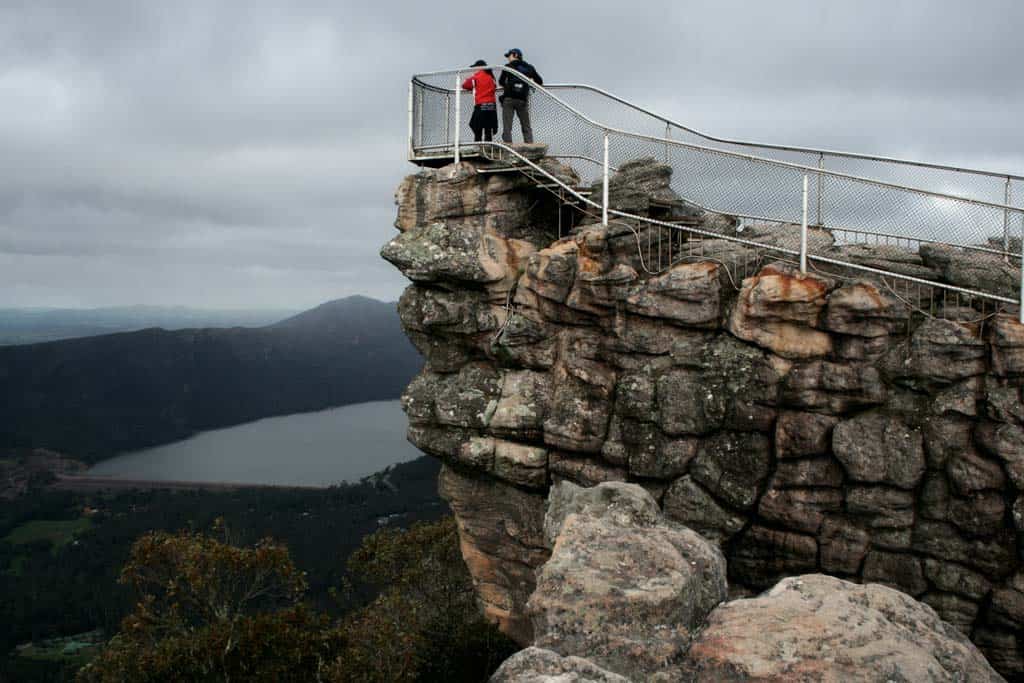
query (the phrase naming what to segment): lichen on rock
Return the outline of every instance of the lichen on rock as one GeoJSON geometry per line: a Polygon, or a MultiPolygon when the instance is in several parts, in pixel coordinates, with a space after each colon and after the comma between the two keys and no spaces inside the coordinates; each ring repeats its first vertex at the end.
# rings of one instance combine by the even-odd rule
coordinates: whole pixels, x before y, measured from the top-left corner
{"type": "MultiPolygon", "coordinates": [[[[698,210],[674,193],[670,168],[651,158],[623,164],[611,180],[612,206],[696,228],[705,235],[623,219],[604,227],[517,173],[498,172],[486,162],[469,160],[407,177],[396,194],[399,232],[381,253],[412,281],[398,305],[403,327],[427,363],[403,396],[411,442],[445,462],[441,488],[458,520],[462,548],[486,612],[524,645],[533,642],[538,617],[526,607],[551,548],[543,529],[547,493],[555,486],[629,482],[639,486],[670,521],[716,542],[728,559],[728,577],[733,593],[761,592],[788,576],[820,572],[855,581],[882,582],[919,597],[975,641],[1003,674],[1024,676],[1024,631],[1016,609],[1024,549],[1024,326],[1005,312],[968,324],[912,313],[889,284],[847,267],[802,274],[780,256],[723,238],[739,236],[788,249],[799,231],[793,226],[748,223],[698,210]]],[[[815,229],[810,236],[817,248],[851,262],[960,284],[980,274],[965,265],[963,251],[924,245],[919,250],[839,244],[828,230],[815,229]]],[[[529,152],[549,173],[576,185],[576,172],[538,147],[529,152]]],[[[580,537],[601,538],[609,522],[577,519],[580,537]]],[[[667,567],[671,534],[656,524],[659,546],[649,552],[667,567]]],[[[985,277],[1003,282],[996,263],[985,277]]]]}

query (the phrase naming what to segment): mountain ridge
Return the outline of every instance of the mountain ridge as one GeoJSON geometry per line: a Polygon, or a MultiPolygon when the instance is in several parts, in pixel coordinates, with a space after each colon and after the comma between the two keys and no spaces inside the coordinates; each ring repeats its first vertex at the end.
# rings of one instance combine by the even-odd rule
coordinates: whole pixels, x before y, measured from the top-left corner
{"type": "Polygon", "coordinates": [[[396,398],[422,362],[401,331],[395,305],[361,297],[335,300],[273,324],[260,327],[162,329],[153,328],[0,348],[0,447],[45,447],[91,462],[119,453],[178,440],[200,431],[277,415],[318,410],[352,403],[396,398]]]}

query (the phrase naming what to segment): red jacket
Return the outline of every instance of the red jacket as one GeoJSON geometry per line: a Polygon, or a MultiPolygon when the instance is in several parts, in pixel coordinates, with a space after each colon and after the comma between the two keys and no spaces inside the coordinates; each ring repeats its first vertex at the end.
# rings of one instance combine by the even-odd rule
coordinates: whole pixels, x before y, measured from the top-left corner
{"type": "Polygon", "coordinates": [[[496,86],[494,78],[485,70],[480,70],[464,81],[461,87],[465,90],[475,90],[475,104],[477,105],[497,102],[495,96],[496,86]]]}

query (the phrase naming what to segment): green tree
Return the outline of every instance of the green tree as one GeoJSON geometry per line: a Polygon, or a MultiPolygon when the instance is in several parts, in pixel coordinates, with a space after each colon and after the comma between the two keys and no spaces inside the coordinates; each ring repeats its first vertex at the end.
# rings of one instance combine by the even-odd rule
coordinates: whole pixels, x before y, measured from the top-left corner
{"type": "Polygon", "coordinates": [[[484,681],[516,647],[483,617],[476,603],[472,582],[460,555],[455,522],[449,517],[438,522],[417,524],[406,530],[384,530],[366,537],[347,565],[354,578],[376,597],[338,621],[303,605],[306,578],[294,565],[285,546],[267,539],[247,547],[232,544],[219,523],[212,534],[187,531],[147,533],[135,542],[119,579],[139,596],[133,612],[123,620],[120,630],[97,658],[77,674],[82,683],[170,681],[336,681],[341,682],[484,681]]]}
{"type": "Polygon", "coordinates": [[[213,535],[187,531],[175,533],[150,532],[136,541],[119,579],[140,597],[133,612],[123,620],[120,631],[96,659],[78,673],[80,682],[147,681],[307,681],[321,679],[325,663],[332,660],[343,647],[344,639],[325,616],[313,613],[300,603],[306,588],[305,578],[292,562],[286,547],[267,538],[248,548],[231,545],[221,522],[216,524],[213,535]]]}
{"type": "Polygon", "coordinates": [[[371,603],[349,615],[343,625],[347,643],[344,656],[336,661],[330,672],[335,680],[375,682],[382,681],[485,681],[498,665],[518,648],[484,618],[477,604],[472,581],[460,554],[457,529],[452,517],[437,522],[416,524],[407,530],[395,529],[384,530],[367,537],[347,563],[353,576],[380,591],[371,603]]]}

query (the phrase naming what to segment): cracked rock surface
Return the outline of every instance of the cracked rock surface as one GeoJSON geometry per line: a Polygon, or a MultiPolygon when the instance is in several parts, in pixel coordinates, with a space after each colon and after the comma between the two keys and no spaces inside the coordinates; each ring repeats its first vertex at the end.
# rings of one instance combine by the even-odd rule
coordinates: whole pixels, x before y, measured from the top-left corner
{"type": "MultiPolygon", "coordinates": [[[[1024,529],[1024,328],[1012,313],[969,323],[913,315],[885,284],[842,268],[800,275],[792,265],[738,243],[621,220],[605,228],[593,218],[567,208],[517,173],[484,173],[470,160],[406,177],[396,193],[398,232],[381,253],[412,281],[398,305],[403,327],[426,363],[403,397],[412,443],[445,463],[440,489],[456,514],[464,554],[486,612],[523,645],[533,641],[535,625],[526,606],[551,550],[544,531],[545,502],[552,485],[629,482],[644,488],[668,518],[717,543],[727,560],[730,591],[752,595],[796,574],[825,573],[854,582],[882,582],[922,601],[975,642],[998,670],[1007,677],[1024,676],[1024,624],[1021,533],[1024,529]]],[[[711,233],[791,247],[794,226],[749,224],[694,209],[671,190],[671,169],[650,158],[624,165],[612,183],[613,203],[635,213],[681,222],[711,233]]],[[[827,230],[814,231],[815,248],[852,261],[966,285],[978,275],[958,249],[930,246],[918,250],[838,244],[827,230]]],[[[532,151],[550,173],[575,185],[572,168],[532,151]]],[[[984,277],[1003,281],[997,264],[984,277]]]]}

